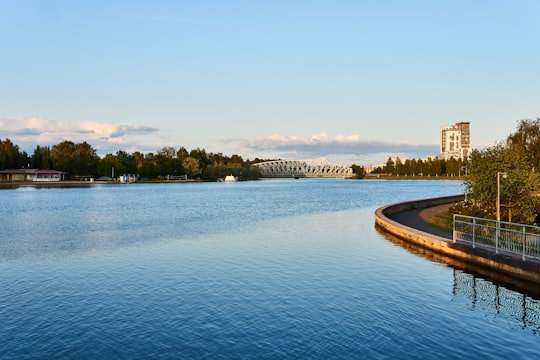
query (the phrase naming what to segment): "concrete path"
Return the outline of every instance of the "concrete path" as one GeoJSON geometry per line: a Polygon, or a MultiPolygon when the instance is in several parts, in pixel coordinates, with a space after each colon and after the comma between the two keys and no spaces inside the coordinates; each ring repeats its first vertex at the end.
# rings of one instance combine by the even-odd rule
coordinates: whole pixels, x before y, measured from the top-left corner
{"type": "Polygon", "coordinates": [[[453,204],[444,204],[439,206],[415,209],[400,212],[390,216],[391,219],[409,227],[428,233],[449,239],[452,239],[452,232],[443,230],[432,225],[428,221],[428,219],[436,214],[447,211],[453,204]]]}
{"type": "Polygon", "coordinates": [[[394,235],[408,242],[466,262],[471,265],[460,265],[461,268],[471,269],[474,273],[483,274],[488,279],[493,279],[512,286],[524,289],[530,294],[540,294],[540,259],[528,258],[524,261],[521,254],[511,253],[503,251],[495,252],[495,249],[483,246],[473,247],[468,243],[460,241],[452,243],[452,233],[438,228],[428,223],[428,219],[434,215],[448,210],[455,202],[447,204],[401,211],[395,213],[391,215],[385,215],[384,211],[390,209],[389,213],[412,206],[421,206],[427,204],[420,201],[400,203],[377,209],[375,213],[376,223],[382,230],[394,235]]]}

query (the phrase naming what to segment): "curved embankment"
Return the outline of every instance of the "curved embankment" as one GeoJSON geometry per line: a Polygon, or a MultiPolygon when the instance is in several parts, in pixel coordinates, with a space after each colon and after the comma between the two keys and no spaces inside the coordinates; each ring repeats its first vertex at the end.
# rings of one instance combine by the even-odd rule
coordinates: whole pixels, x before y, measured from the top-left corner
{"type": "MultiPolygon", "coordinates": [[[[502,253],[496,254],[493,250],[479,247],[474,248],[466,243],[453,243],[451,239],[425,232],[420,229],[409,227],[390,218],[394,214],[415,209],[426,208],[462,201],[464,197],[463,195],[452,196],[412,201],[393,204],[381,207],[375,211],[375,224],[380,230],[394,235],[406,241],[442,254],[462,260],[504,274],[523,280],[540,283],[540,261],[530,260],[523,261],[520,257],[502,253]]],[[[418,216],[416,213],[410,216],[418,216]]]]}

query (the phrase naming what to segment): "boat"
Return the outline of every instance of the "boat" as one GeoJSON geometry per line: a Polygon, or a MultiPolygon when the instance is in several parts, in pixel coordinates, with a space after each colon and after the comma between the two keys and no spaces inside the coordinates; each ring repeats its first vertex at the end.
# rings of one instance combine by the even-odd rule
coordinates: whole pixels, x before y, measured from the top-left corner
{"type": "Polygon", "coordinates": [[[224,182],[236,182],[238,180],[237,177],[236,177],[231,174],[232,175],[227,175],[224,180],[224,182]]]}

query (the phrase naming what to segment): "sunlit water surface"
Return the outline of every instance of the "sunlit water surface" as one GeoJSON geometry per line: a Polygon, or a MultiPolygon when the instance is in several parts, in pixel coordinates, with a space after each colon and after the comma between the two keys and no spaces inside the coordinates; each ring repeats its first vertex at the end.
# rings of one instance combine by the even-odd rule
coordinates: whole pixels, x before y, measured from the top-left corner
{"type": "Polygon", "coordinates": [[[477,358],[536,358],[540,353],[540,302],[528,295],[418,256],[389,241],[374,229],[374,209],[387,203],[462,193],[462,185],[459,181],[286,180],[229,183],[104,185],[85,188],[53,189],[22,188],[0,191],[0,358],[270,358],[477,358]]]}

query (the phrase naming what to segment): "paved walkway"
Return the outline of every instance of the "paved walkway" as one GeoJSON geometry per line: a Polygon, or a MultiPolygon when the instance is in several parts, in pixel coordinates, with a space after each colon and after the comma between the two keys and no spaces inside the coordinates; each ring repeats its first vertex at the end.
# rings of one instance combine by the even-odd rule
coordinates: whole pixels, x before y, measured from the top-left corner
{"type": "Polygon", "coordinates": [[[428,233],[449,239],[452,239],[452,232],[443,230],[432,225],[427,220],[436,214],[438,214],[448,210],[453,204],[445,204],[433,207],[413,209],[397,213],[389,217],[392,218],[391,219],[409,227],[428,233]]]}
{"type": "MultiPolygon", "coordinates": [[[[448,246],[441,246],[437,238],[432,242],[423,240],[425,236],[420,235],[415,231],[410,231],[403,229],[394,233],[395,228],[402,228],[398,225],[388,223],[386,228],[383,224],[382,228],[398,237],[403,236],[405,240],[464,261],[471,265],[460,266],[491,279],[522,289],[526,289],[527,293],[540,295],[540,259],[528,258],[523,262],[522,255],[503,251],[496,253],[495,249],[482,246],[473,247],[467,243],[462,242],[452,243],[452,231],[446,231],[429,224],[428,219],[436,214],[448,210],[454,203],[429,207],[413,209],[399,212],[389,216],[388,218],[406,227],[421,231],[427,234],[432,234],[441,238],[448,242],[448,246]]],[[[381,212],[376,221],[380,221],[384,224],[385,215],[381,212]]]]}

